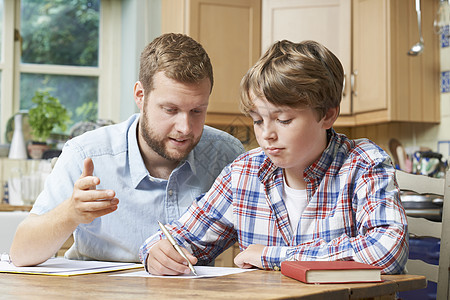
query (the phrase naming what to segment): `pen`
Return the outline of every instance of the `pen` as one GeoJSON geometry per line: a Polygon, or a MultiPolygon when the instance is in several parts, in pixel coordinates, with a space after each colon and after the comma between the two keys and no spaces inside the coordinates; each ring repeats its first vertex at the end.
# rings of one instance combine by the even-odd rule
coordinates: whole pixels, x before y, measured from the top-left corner
{"type": "Polygon", "coordinates": [[[188,262],[188,265],[194,275],[198,276],[198,275],[193,266],[185,254],[172,236],[162,223],[158,221],[159,226],[162,231],[167,238],[180,255],[188,262]]]}

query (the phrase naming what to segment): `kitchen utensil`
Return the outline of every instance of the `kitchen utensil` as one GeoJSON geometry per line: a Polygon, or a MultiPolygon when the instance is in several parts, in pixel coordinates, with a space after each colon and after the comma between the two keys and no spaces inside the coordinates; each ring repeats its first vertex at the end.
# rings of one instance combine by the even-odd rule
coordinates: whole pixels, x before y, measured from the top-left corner
{"type": "Polygon", "coordinates": [[[397,139],[393,138],[389,140],[389,149],[395,168],[401,170],[408,172],[412,172],[412,162],[410,158],[407,154],[404,147],[403,146],[397,139]]]}
{"type": "Polygon", "coordinates": [[[401,145],[399,141],[397,139],[393,138],[389,140],[389,150],[394,164],[397,169],[399,168],[399,159],[397,153],[397,148],[400,144],[401,145]]]}
{"type": "Polygon", "coordinates": [[[422,195],[409,192],[402,191],[400,194],[400,199],[407,214],[411,216],[422,217],[429,220],[438,222],[442,221],[442,214],[443,200],[442,196],[432,195],[422,195]]]}
{"type": "Polygon", "coordinates": [[[398,145],[400,146],[397,146],[396,150],[399,163],[399,169],[407,172],[411,172],[411,170],[407,170],[407,165],[406,161],[408,160],[406,153],[402,145],[398,145]]]}
{"type": "Polygon", "coordinates": [[[442,160],[442,154],[435,152],[431,151],[427,151],[423,152],[419,151],[415,153],[415,156],[418,156],[417,172],[420,174],[432,177],[437,177],[441,176],[440,171],[446,167],[444,162],[442,160]]]}
{"type": "Polygon", "coordinates": [[[424,48],[424,43],[422,35],[421,16],[421,9],[420,0],[416,0],[415,2],[417,17],[418,22],[419,38],[419,42],[412,46],[408,53],[408,55],[412,56],[416,56],[423,52],[424,48]]]}

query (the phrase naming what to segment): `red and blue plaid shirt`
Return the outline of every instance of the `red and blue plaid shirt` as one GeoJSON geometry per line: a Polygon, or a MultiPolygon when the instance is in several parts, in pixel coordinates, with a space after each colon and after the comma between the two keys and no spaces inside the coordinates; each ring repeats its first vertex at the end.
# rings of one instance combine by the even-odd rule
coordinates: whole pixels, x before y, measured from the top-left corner
{"type": "MultiPolygon", "coordinates": [[[[352,140],[331,130],[331,136],[329,144],[319,160],[305,170],[304,174],[307,185],[308,205],[301,216],[296,232],[292,232],[286,207],[282,198],[283,180],[282,169],[274,165],[259,147],[242,155],[224,169],[210,190],[194,202],[183,216],[168,227],[179,244],[189,249],[199,259],[199,263],[207,264],[237,241],[242,251],[252,244],[261,244],[265,246],[261,259],[263,267],[269,269],[277,269],[283,260],[352,260],[382,267],[385,274],[403,273],[408,254],[407,223],[405,212],[399,198],[399,191],[390,157],[379,147],[367,139],[352,140]]],[[[162,233],[158,232],[147,240],[140,248],[140,260],[145,263],[149,250],[154,243],[163,238],[162,233]]]]}

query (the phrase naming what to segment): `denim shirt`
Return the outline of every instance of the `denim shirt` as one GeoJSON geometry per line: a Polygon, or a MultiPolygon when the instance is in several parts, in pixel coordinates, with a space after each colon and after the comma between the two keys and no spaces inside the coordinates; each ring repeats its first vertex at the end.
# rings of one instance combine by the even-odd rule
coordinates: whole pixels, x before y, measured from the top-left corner
{"type": "Polygon", "coordinates": [[[139,262],[138,253],[139,248],[146,238],[158,230],[157,220],[167,223],[179,218],[196,197],[208,191],[215,179],[224,167],[244,151],[242,144],[235,138],[224,132],[205,126],[200,142],[191,152],[186,159],[179,164],[167,180],[152,177],[146,168],[138,146],[136,132],[139,114],[135,114],[126,121],[119,124],[103,127],[72,139],[67,142],[52,172],[46,180],[44,189],[37,199],[30,213],[41,215],[51,210],[72,195],[74,183],[81,176],[84,158],[91,157],[94,164],[94,176],[101,178],[97,189],[113,189],[119,201],[118,209],[113,213],[97,218],[89,224],[80,224],[74,232],[74,243],[65,256],[70,259],[117,261],[130,261],[139,262]]]}

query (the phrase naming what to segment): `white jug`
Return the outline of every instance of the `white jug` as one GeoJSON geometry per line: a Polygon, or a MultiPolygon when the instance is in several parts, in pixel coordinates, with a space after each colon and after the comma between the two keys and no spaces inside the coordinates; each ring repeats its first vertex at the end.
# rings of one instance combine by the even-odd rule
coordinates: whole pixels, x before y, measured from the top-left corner
{"type": "Polygon", "coordinates": [[[27,152],[24,138],[22,128],[22,114],[19,113],[14,116],[14,131],[8,157],[11,159],[27,159],[27,152]]]}

